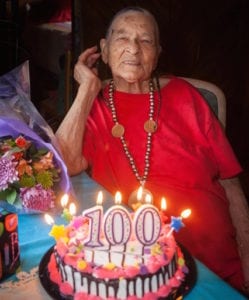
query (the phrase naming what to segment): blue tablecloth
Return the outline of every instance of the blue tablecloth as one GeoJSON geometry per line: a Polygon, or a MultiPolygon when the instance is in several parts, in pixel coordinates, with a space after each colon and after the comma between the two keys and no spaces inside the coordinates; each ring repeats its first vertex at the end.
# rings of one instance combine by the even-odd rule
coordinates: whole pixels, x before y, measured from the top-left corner
{"type": "MultiPolygon", "coordinates": [[[[19,228],[18,226],[21,258],[21,270],[24,272],[28,272],[38,266],[43,256],[54,243],[54,240],[48,234],[51,228],[44,220],[44,216],[41,214],[34,214],[32,215],[19,215],[19,228]]],[[[247,299],[240,294],[218,277],[200,262],[195,260],[197,268],[197,280],[196,284],[189,294],[183,298],[187,300],[240,300],[247,299]]],[[[98,185],[85,174],[78,176],[72,177],[72,182],[75,189],[76,196],[79,201],[78,206],[77,204],[79,214],[85,208],[95,205],[97,197],[98,191],[102,189],[104,196],[104,208],[110,206],[113,202],[111,195],[104,191],[102,187],[98,185]]],[[[50,299],[46,292],[42,293],[42,287],[35,287],[40,284],[39,279],[37,279],[30,289],[25,291],[25,296],[21,296],[20,286],[16,294],[14,289],[10,289],[7,291],[4,287],[0,285],[0,299],[29,299],[34,296],[37,299],[50,299]],[[26,298],[28,297],[27,293],[30,293],[30,298],[26,298]]],[[[59,215],[54,216],[57,224],[64,222],[59,215]]],[[[16,280],[13,275],[7,282],[16,280]]],[[[26,289],[24,285],[22,289],[26,289]]]]}

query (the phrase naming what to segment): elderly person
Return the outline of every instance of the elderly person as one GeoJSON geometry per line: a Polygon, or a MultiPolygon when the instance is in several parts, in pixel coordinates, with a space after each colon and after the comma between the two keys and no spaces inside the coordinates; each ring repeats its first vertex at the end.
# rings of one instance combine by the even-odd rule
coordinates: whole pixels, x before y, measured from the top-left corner
{"type": "MultiPolygon", "coordinates": [[[[122,192],[123,198],[130,205],[134,204],[139,186],[143,188],[144,194],[150,193],[156,206],[163,196],[168,199],[168,215],[179,215],[184,208],[192,208],[192,216],[186,227],[177,234],[176,238],[187,247],[192,254],[235,287],[241,290],[244,282],[242,268],[235,236],[235,231],[229,211],[229,202],[227,197],[240,193],[240,200],[232,198],[230,203],[239,209],[244,208],[240,220],[248,225],[248,218],[246,201],[235,177],[241,172],[241,168],[232,150],[218,121],[196,89],[183,80],[175,77],[163,77],[157,78],[153,76],[161,50],[157,23],[152,15],[143,8],[126,8],[115,15],[109,27],[106,37],[100,41],[101,53],[97,53],[97,47],[89,48],[81,54],[75,67],[74,77],[79,84],[78,92],[71,108],[56,133],[66,163],[71,176],[87,170],[93,178],[113,194],[118,190],[122,192]],[[99,78],[95,65],[100,57],[110,68],[113,78],[103,83],[99,78]]],[[[238,239],[242,244],[249,234],[242,227],[239,231],[238,239]]],[[[245,271],[248,269],[245,246],[240,248],[245,271]]]]}

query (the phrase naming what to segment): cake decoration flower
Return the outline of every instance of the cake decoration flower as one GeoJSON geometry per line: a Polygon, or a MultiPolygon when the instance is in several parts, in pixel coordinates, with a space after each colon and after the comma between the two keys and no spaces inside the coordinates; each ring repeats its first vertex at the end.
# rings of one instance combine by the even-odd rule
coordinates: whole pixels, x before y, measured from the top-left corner
{"type": "Polygon", "coordinates": [[[151,255],[157,255],[160,254],[158,255],[162,254],[161,246],[157,243],[153,245],[151,249],[151,255]]]}
{"type": "Polygon", "coordinates": [[[142,264],[140,267],[140,274],[143,275],[148,274],[148,270],[146,266],[147,265],[142,264]]]}
{"type": "Polygon", "coordinates": [[[81,261],[80,259],[77,263],[77,269],[81,271],[85,270],[87,266],[87,262],[86,261],[81,259],[81,261]]]}
{"type": "Polygon", "coordinates": [[[116,265],[114,263],[110,262],[103,266],[105,269],[111,270],[115,269],[116,265]]]}

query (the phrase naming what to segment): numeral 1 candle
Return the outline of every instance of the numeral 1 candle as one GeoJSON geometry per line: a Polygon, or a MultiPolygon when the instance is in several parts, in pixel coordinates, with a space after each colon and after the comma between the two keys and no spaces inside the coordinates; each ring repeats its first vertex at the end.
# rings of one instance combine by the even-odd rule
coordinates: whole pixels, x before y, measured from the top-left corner
{"type": "Polygon", "coordinates": [[[89,228],[89,234],[85,244],[86,246],[95,247],[104,245],[100,242],[101,225],[103,214],[103,205],[102,207],[103,199],[103,195],[102,191],[100,191],[97,197],[96,206],[90,208],[85,210],[82,214],[86,217],[90,219],[89,228]]]}

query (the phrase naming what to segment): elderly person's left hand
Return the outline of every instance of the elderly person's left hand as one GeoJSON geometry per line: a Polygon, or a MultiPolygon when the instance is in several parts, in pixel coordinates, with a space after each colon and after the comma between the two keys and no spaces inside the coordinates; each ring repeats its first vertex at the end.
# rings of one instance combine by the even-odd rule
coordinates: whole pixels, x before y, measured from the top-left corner
{"type": "Polygon", "coordinates": [[[230,207],[230,212],[233,224],[236,230],[236,235],[238,246],[239,253],[240,253],[245,282],[244,285],[244,289],[245,293],[249,296],[249,210],[247,200],[243,192],[238,178],[231,178],[233,179],[228,179],[220,181],[226,192],[230,207]]]}

